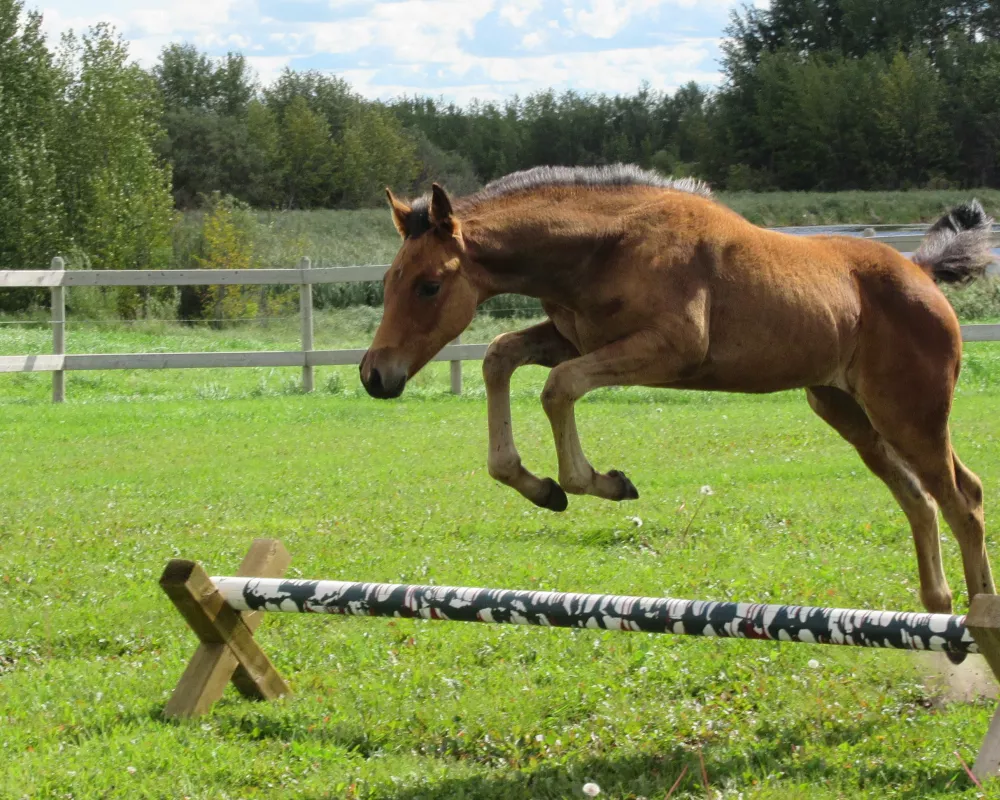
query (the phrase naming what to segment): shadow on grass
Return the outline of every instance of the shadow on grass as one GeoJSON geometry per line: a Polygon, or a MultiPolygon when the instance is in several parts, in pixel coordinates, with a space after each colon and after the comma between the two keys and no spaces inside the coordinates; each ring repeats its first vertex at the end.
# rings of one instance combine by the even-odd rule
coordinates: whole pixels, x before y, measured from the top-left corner
{"type": "MultiPolygon", "coordinates": [[[[768,779],[775,797],[810,798],[818,791],[825,796],[853,796],[857,793],[885,791],[896,798],[952,797],[975,788],[956,760],[954,769],[928,766],[907,753],[886,749],[881,763],[850,763],[847,758],[832,761],[808,751],[811,745],[860,744],[876,734],[881,727],[876,719],[838,726],[836,731],[808,731],[799,726],[770,734],[756,730],[754,743],[735,755],[732,746],[706,744],[703,751],[705,772],[711,789],[748,791],[768,779]]],[[[402,787],[382,796],[400,800],[511,800],[525,798],[544,800],[581,797],[583,784],[597,782],[606,798],[664,798],[680,777],[673,796],[705,796],[699,752],[678,745],[663,753],[608,754],[590,757],[567,753],[556,763],[536,753],[513,753],[514,765],[502,771],[496,767],[501,753],[483,754],[473,746],[456,749],[443,741],[435,749],[433,732],[427,731],[428,764],[479,766],[483,773],[436,779],[433,783],[402,787]],[[517,758],[531,763],[518,766],[517,758]]],[[[298,740],[348,750],[366,759],[400,746],[399,732],[376,736],[362,723],[334,722],[304,726],[301,717],[275,718],[252,713],[229,717],[219,714],[212,721],[221,731],[251,739],[298,740]]]]}
{"type": "MultiPolygon", "coordinates": [[[[395,800],[456,800],[463,798],[482,800],[511,800],[530,797],[536,800],[558,800],[583,796],[582,787],[587,781],[600,785],[602,796],[620,798],[663,798],[673,789],[673,797],[706,797],[699,758],[696,753],[678,751],[665,755],[605,756],[515,772],[446,778],[432,785],[407,787],[389,795],[395,800]]],[[[848,777],[842,767],[825,764],[823,759],[790,760],[776,763],[759,750],[747,758],[712,760],[710,751],[705,752],[705,768],[711,797],[719,790],[750,792],[766,776],[771,776],[772,797],[808,799],[818,794],[845,797],[867,792],[886,792],[897,798],[953,797],[965,790],[975,788],[960,769],[923,770],[882,765],[874,769],[859,768],[848,777]]]]}

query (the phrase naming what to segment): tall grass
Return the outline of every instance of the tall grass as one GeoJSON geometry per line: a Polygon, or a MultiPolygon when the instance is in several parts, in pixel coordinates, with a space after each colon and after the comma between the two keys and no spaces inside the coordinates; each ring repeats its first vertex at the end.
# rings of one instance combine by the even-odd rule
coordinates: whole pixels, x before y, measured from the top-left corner
{"type": "Polygon", "coordinates": [[[827,193],[815,192],[725,192],[718,195],[720,200],[755,224],[773,227],[840,224],[893,225],[933,222],[947,210],[974,197],[978,198],[994,217],[1000,218],[1000,190],[990,189],[969,190],[935,190],[863,192],[859,191],[827,193]]]}
{"type": "MultiPolygon", "coordinates": [[[[398,250],[400,241],[385,209],[354,210],[258,211],[254,215],[253,245],[255,266],[291,269],[307,256],[315,267],[389,264],[398,250]]],[[[772,227],[839,224],[894,225],[932,222],[949,208],[977,196],[991,214],[1000,218],[1000,190],[982,189],[978,190],[927,190],[904,192],[784,192],[762,193],[740,192],[720,193],[719,200],[756,224],[772,227]]],[[[173,232],[174,269],[199,269],[205,256],[204,211],[192,211],[179,216],[173,232]]],[[[382,285],[378,282],[314,286],[314,300],[320,310],[382,304],[382,285]]],[[[1000,288],[991,284],[948,293],[965,319],[1000,319],[1000,288]]],[[[99,289],[71,291],[71,312],[92,319],[116,317],[114,298],[99,289]]],[[[532,317],[542,312],[537,300],[507,294],[489,301],[482,311],[496,318],[532,317]]],[[[144,296],[140,317],[166,319],[189,315],[179,313],[180,292],[167,288],[144,296]]]]}

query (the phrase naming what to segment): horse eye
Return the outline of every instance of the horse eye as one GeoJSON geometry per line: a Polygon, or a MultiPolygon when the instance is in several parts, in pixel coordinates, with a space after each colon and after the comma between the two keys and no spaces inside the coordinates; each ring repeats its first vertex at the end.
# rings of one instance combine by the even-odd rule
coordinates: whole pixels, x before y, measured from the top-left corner
{"type": "Polygon", "coordinates": [[[418,285],[417,290],[418,296],[426,298],[432,297],[437,294],[440,289],[441,284],[437,282],[423,282],[418,285]]]}

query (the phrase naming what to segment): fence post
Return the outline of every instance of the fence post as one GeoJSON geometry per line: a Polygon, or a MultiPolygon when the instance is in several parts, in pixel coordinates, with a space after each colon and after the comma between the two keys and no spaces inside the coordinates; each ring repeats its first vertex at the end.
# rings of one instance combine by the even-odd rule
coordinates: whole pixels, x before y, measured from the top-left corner
{"type": "MultiPolygon", "coordinates": [[[[462,395],[462,361],[450,361],[450,372],[451,392],[456,395],[462,395]]],[[[459,335],[452,344],[461,344],[461,336],[459,335]]]]}
{"type": "MultiPolygon", "coordinates": [[[[302,390],[307,393],[314,391],[314,367],[307,363],[308,355],[313,349],[314,345],[313,328],[313,307],[312,284],[304,281],[300,284],[300,304],[302,349],[305,362],[302,369],[302,390]]],[[[311,269],[311,261],[307,256],[300,260],[299,266],[302,271],[311,269]]]]}
{"type": "MultiPolygon", "coordinates": [[[[65,287],[60,285],[51,287],[51,318],[53,342],[53,355],[63,355],[65,351],[65,287]]],[[[54,403],[62,403],[65,399],[65,373],[62,369],[52,372],[52,397],[54,403]]],[[[57,256],[53,258],[50,267],[52,271],[64,272],[65,268],[65,263],[63,258],[57,256]]]]}

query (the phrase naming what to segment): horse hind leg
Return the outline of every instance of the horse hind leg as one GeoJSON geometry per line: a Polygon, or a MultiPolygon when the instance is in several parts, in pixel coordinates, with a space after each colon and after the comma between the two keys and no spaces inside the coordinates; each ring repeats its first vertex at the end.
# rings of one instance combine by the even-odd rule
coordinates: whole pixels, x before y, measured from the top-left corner
{"type": "Polygon", "coordinates": [[[962,464],[951,445],[947,419],[950,408],[951,385],[947,381],[926,380],[917,385],[911,383],[906,392],[883,391],[875,393],[871,402],[866,402],[866,408],[874,426],[899,454],[940,506],[943,515],[959,544],[970,602],[975,595],[981,593],[995,594],[995,587],[985,546],[985,529],[982,485],[978,477],[962,464]]]}
{"type": "Polygon", "coordinates": [[[928,611],[935,613],[952,613],[952,594],[943,571],[936,505],[917,477],[896,452],[874,428],[863,408],[847,392],[831,387],[814,387],[806,391],[808,400],[814,411],[856,449],[865,464],[890,490],[906,516],[910,525],[917,555],[921,602],[928,611]]]}

